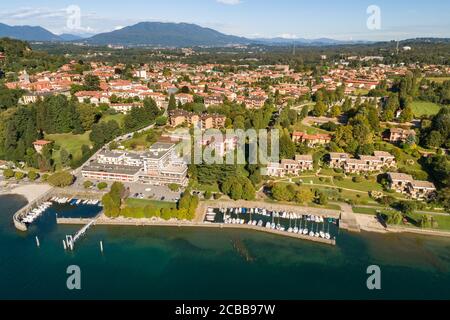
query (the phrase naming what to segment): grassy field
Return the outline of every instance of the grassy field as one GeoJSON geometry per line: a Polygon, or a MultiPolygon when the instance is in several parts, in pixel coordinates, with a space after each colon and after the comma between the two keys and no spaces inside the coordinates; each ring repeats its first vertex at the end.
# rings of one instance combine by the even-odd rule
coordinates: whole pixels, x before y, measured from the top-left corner
{"type": "Polygon", "coordinates": [[[425,79],[439,83],[442,83],[446,81],[450,81],[450,77],[428,77],[425,79]]]}
{"type": "Polygon", "coordinates": [[[392,209],[387,209],[383,207],[375,208],[371,208],[354,206],[353,208],[353,212],[355,213],[362,214],[371,215],[375,215],[379,212],[384,213],[390,212],[388,213],[391,213],[395,211],[392,209]]]}
{"type": "Polygon", "coordinates": [[[353,182],[351,178],[347,178],[341,181],[335,180],[334,179],[334,183],[337,187],[349,189],[368,192],[371,191],[383,191],[383,190],[382,186],[375,181],[370,181],[363,178],[363,181],[359,183],[353,182]]]}
{"type": "Polygon", "coordinates": [[[298,131],[305,132],[308,134],[319,134],[317,133],[329,134],[329,132],[315,127],[307,126],[299,122],[297,123],[296,123],[294,127],[295,131],[298,131]]]}
{"type": "Polygon", "coordinates": [[[133,135],[131,139],[124,141],[120,144],[123,146],[128,150],[141,151],[143,151],[147,149],[158,140],[161,135],[161,132],[157,130],[149,130],[149,131],[137,135],[133,135]]]}
{"type": "MultiPolygon", "coordinates": [[[[450,230],[450,215],[444,215],[446,216],[440,215],[433,215],[433,219],[437,222],[437,227],[432,229],[442,230],[446,230],[446,231],[450,230]]],[[[416,224],[421,220],[422,214],[413,213],[408,215],[408,218],[416,222],[412,224],[412,226],[418,227],[420,227],[416,224]]]]}
{"type": "Polygon", "coordinates": [[[216,183],[209,185],[207,185],[196,183],[192,185],[192,189],[205,192],[210,191],[208,192],[215,193],[219,193],[220,191],[218,184],[216,183]]]}
{"type": "Polygon", "coordinates": [[[134,199],[130,198],[126,200],[126,204],[128,207],[135,208],[142,208],[148,206],[152,206],[161,209],[166,208],[173,209],[171,208],[176,208],[176,204],[177,203],[152,200],[142,199],[134,199]]]}
{"type": "MultiPolygon", "coordinates": [[[[91,140],[90,142],[89,137],[90,132],[87,132],[81,135],[75,135],[70,133],[66,134],[56,134],[46,135],[45,138],[47,140],[54,141],[56,145],[60,147],[65,149],[68,153],[72,155],[74,159],[79,159],[82,157],[82,153],[81,149],[82,145],[92,146],[91,140]]],[[[54,152],[53,156],[57,169],[61,167],[60,156],[60,150],[54,152]]]]}
{"type": "Polygon", "coordinates": [[[355,90],[354,95],[360,95],[364,96],[368,95],[369,91],[368,89],[361,89],[359,88],[355,90]]]}
{"type": "Polygon", "coordinates": [[[412,109],[415,116],[415,117],[428,116],[436,115],[439,111],[441,107],[435,103],[423,101],[414,101],[412,104],[412,109]]]}
{"type": "Polygon", "coordinates": [[[122,128],[124,122],[125,116],[124,114],[118,113],[119,114],[110,115],[106,115],[101,118],[100,122],[106,122],[111,120],[115,120],[122,128]]]}

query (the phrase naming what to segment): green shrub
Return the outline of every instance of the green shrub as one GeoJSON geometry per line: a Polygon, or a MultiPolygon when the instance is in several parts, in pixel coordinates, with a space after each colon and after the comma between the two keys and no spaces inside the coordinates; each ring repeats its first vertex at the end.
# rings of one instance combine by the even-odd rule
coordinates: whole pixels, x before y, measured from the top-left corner
{"type": "Polygon", "coordinates": [[[172,192],[176,192],[180,190],[180,185],[176,184],[169,184],[168,187],[172,192]]]}
{"type": "Polygon", "coordinates": [[[93,186],[93,182],[89,181],[85,181],[83,184],[84,188],[87,189],[91,188],[93,186]]]}
{"type": "Polygon", "coordinates": [[[29,172],[28,173],[28,178],[32,181],[34,181],[38,179],[39,178],[39,174],[35,171],[31,171],[29,172]]]}
{"type": "Polygon", "coordinates": [[[5,169],[3,172],[3,177],[4,175],[5,179],[9,179],[13,177],[14,177],[15,174],[13,170],[11,169],[5,169]]]}
{"type": "Polygon", "coordinates": [[[352,181],[355,183],[359,183],[363,182],[363,178],[360,176],[356,176],[352,178],[352,181]]]}
{"type": "Polygon", "coordinates": [[[206,191],[204,194],[204,198],[207,200],[210,200],[212,197],[212,193],[210,191],[206,191]]]}
{"type": "Polygon", "coordinates": [[[107,188],[108,186],[108,184],[104,182],[99,182],[101,183],[98,183],[97,187],[99,190],[103,190],[107,188]]]}
{"type": "Polygon", "coordinates": [[[25,173],[18,171],[16,172],[15,172],[14,176],[16,180],[21,180],[25,177],[25,173]]]}
{"type": "Polygon", "coordinates": [[[54,174],[49,177],[48,178],[48,183],[55,187],[66,187],[72,185],[74,181],[74,176],[68,172],[64,171],[63,172],[59,172],[54,174]]]}

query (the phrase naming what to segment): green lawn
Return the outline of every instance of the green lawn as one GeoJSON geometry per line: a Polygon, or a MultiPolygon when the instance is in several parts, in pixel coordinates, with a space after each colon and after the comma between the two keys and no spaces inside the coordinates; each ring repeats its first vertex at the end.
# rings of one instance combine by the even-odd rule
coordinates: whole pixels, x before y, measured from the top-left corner
{"type": "Polygon", "coordinates": [[[353,182],[351,178],[346,178],[345,180],[339,181],[335,179],[334,183],[337,187],[355,190],[368,192],[371,191],[383,191],[383,190],[382,186],[375,181],[371,181],[364,178],[362,182],[358,183],[353,182]]]}
{"type": "MultiPolygon", "coordinates": [[[[54,141],[55,145],[65,149],[68,153],[72,155],[74,159],[79,159],[82,157],[82,153],[81,149],[82,145],[86,145],[90,147],[92,146],[91,140],[90,142],[89,137],[90,132],[87,132],[81,135],[75,135],[70,133],[66,134],[57,134],[45,135],[46,140],[54,141]]],[[[53,154],[53,158],[58,169],[61,165],[60,160],[60,151],[55,151],[53,154]]]]}
{"type": "Polygon", "coordinates": [[[133,137],[132,138],[122,142],[121,145],[128,149],[128,150],[143,151],[147,149],[157,141],[161,135],[161,132],[158,130],[149,130],[149,131],[137,135],[133,135],[133,137]]]}
{"type": "Polygon", "coordinates": [[[359,88],[355,90],[354,95],[360,95],[364,96],[368,95],[369,91],[368,89],[363,89],[359,88]]]}
{"type": "MultiPolygon", "coordinates": [[[[432,228],[434,229],[447,231],[450,230],[450,215],[440,216],[442,215],[433,215],[432,217],[437,223],[438,224],[436,228],[432,228]]],[[[412,220],[416,222],[420,221],[420,220],[423,215],[424,214],[412,213],[414,214],[409,214],[408,217],[412,220]]],[[[416,223],[411,226],[419,227],[416,223]]]]}
{"type": "Polygon", "coordinates": [[[173,209],[171,208],[176,208],[176,203],[172,202],[168,202],[152,200],[144,199],[134,199],[130,198],[126,200],[126,204],[128,207],[135,208],[143,208],[147,206],[152,206],[161,209],[166,208],[173,209]]]}
{"type": "Polygon", "coordinates": [[[372,208],[360,207],[355,206],[353,207],[353,211],[354,213],[370,215],[375,215],[379,212],[384,213],[390,212],[391,213],[395,210],[391,209],[387,209],[383,207],[376,208],[372,208]]]}
{"type": "Polygon", "coordinates": [[[438,83],[442,83],[446,81],[450,81],[450,77],[427,77],[426,79],[430,81],[433,81],[438,83]]]}
{"type": "Polygon", "coordinates": [[[428,116],[436,115],[439,111],[441,108],[440,106],[436,104],[431,102],[421,101],[414,101],[412,104],[412,109],[415,116],[415,117],[428,116]]]}
{"type": "Polygon", "coordinates": [[[320,133],[325,134],[330,134],[330,132],[323,130],[319,128],[314,127],[305,125],[300,122],[297,122],[294,127],[295,131],[305,132],[308,134],[316,134],[320,133]]]}
{"type": "Polygon", "coordinates": [[[216,183],[210,184],[208,185],[196,183],[192,185],[192,188],[195,190],[206,192],[208,191],[212,193],[219,193],[220,191],[218,184],[216,183]]]}
{"type": "Polygon", "coordinates": [[[125,114],[117,113],[119,114],[110,115],[106,115],[101,118],[100,122],[106,122],[111,120],[115,120],[122,128],[124,122],[125,116],[125,114]]]}

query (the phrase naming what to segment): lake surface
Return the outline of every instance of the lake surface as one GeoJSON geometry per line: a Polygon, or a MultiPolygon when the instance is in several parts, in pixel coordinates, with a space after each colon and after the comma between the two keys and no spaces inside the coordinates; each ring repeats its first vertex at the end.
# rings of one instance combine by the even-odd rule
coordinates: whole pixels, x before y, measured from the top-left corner
{"type": "Polygon", "coordinates": [[[450,239],[410,235],[383,235],[367,233],[355,234],[339,231],[336,247],[262,233],[237,230],[134,227],[95,227],[88,231],[87,237],[76,243],[75,252],[64,252],[62,241],[67,234],[73,234],[80,228],[75,226],[57,226],[55,220],[56,213],[61,216],[92,216],[98,211],[94,207],[72,208],[65,206],[52,207],[26,234],[16,231],[12,222],[12,214],[27,202],[19,196],[0,196],[0,299],[450,299],[450,239]],[[368,291],[366,284],[367,277],[366,270],[369,265],[380,265],[382,291],[368,291]],[[78,265],[81,269],[81,291],[69,291],[66,286],[67,275],[66,270],[69,265],[78,265]],[[39,236],[41,247],[36,247],[35,236],[39,236]],[[104,243],[104,254],[100,252],[99,241],[104,243]]]}

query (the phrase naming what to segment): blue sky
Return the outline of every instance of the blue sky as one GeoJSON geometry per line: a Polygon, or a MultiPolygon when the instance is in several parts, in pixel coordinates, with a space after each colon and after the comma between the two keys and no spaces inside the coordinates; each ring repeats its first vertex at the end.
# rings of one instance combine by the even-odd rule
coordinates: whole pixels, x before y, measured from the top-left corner
{"type": "Polygon", "coordinates": [[[109,31],[142,21],[185,22],[194,23],[229,34],[251,37],[261,37],[312,38],[327,37],[346,40],[386,40],[428,36],[433,37],[450,37],[450,1],[442,0],[394,0],[333,0],[167,0],[129,0],[123,1],[87,0],[54,0],[44,1],[15,0],[0,2],[0,22],[12,25],[40,25],[55,33],[96,33],[109,31]],[[381,29],[373,31],[367,27],[368,14],[367,9],[371,4],[380,7],[381,29]],[[65,9],[71,5],[78,6],[81,10],[80,25],[74,29],[67,26],[68,15],[65,9]]]}

